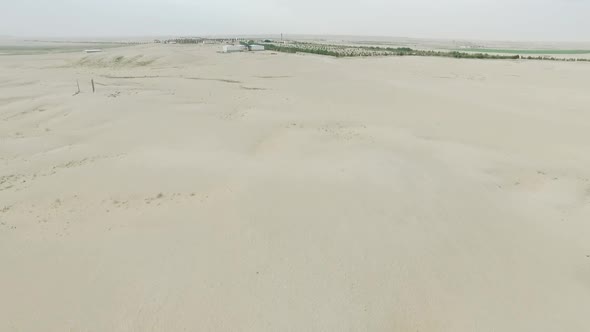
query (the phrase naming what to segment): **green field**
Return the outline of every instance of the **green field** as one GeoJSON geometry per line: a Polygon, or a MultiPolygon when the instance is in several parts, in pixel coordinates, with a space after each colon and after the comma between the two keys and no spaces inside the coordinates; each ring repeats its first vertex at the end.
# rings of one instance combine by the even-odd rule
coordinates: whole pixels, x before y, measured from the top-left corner
{"type": "Polygon", "coordinates": [[[555,49],[551,50],[540,50],[528,49],[524,50],[506,49],[491,49],[483,48],[481,49],[455,49],[455,51],[467,52],[488,53],[518,54],[544,55],[561,55],[584,54],[590,54],[590,50],[559,50],[555,49]]]}

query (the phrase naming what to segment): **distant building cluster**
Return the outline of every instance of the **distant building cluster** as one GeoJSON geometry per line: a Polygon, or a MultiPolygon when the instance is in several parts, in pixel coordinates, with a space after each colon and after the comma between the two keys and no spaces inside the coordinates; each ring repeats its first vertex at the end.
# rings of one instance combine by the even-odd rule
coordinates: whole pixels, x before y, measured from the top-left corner
{"type": "Polygon", "coordinates": [[[203,38],[195,37],[186,37],[184,38],[178,38],[163,40],[156,39],[155,38],[154,43],[170,44],[198,44],[202,42],[203,38]]]}
{"type": "Polygon", "coordinates": [[[261,44],[275,43],[274,41],[269,39],[260,39],[256,41],[251,39],[239,38],[213,38],[191,37],[182,37],[180,38],[174,38],[162,40],[160,39],[156,39],[152,42],[159,44],[198,44],[223,45],[221,51],[224,53],[228,53],[252,51],[265,51],[265,46],[261,44]]]}
{"type": "MultiPolygon", "coordinates": [[[[249,39],[243,38],[214,38],[192,37],[181,37],[161,40],[163,39],[156,39],[152,42],[160,44],[230,44],[249,43],[253,43],[253,41],[249,39]]],[[[271,42],[267,38],[266,42],[271,42]]]]}

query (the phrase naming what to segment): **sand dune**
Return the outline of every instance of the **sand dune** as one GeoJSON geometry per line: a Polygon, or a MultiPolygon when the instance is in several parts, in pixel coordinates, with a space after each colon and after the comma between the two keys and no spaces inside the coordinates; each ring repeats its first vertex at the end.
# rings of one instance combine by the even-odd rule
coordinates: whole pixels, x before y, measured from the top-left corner
{"type": "Polygon", "coordinates": [[[405,57],[337,59],[318,56],[263,53],[218,54],[215,46],[158,45],[111,49],[98,55],[81,53],[0,57],[0,331],[583,331],[589,329],[590,285],[590,98],[588,91],[590,64],[531,61],[492,61],[405,57]],[[90,79],[96,82],[96,94],[91,92],[90,79]],[[74,96],[78,79],[82,92],[74,96]]]}

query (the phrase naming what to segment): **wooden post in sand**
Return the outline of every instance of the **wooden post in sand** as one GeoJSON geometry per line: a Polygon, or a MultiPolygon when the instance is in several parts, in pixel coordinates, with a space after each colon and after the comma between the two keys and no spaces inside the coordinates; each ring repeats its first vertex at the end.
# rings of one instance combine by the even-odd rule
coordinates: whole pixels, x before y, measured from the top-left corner
{"type": "Polygon", "coordinates": [[[77,79],[77,85],[78,89],[77,92],[76,92],[72,95],[75,96],[79,94],[80,94],[80,89],[79,82],[77,79]]]}
{"type": "Polygon", "coordinates": [[[92,78],[91,81],[93,93],[95,92],[95,88],[94,81],[92,78]]]}

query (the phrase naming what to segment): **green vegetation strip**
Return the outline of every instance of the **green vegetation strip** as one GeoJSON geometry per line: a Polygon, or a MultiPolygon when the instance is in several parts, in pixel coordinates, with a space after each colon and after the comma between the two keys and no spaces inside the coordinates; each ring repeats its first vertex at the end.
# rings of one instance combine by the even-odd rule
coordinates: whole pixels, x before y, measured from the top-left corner
{"type": "Polygon", "coordinates": [[[268,44],[264,44],[267,50],[289,53],[307,53],[339,57],[372,56],[433,56],[459,58],[490,59],[520,59],[518,55],[511,56],[495,55],[480,53],[472,54],[474,53],[458,52],[454,51],[450,52],[445,52],[425,50],[414,50],[410,48],[373,47],[369,47],[353,46],[355,47],[316,44],[306,44],[288,44],[284,45],[268,44]]]}
{"type": "Polygon", "coordinates": [[[550,55],[563,55],[586,54],[590,54],[590,50],[535,50],[531,49],[527,50],[505,49],[462,49],[459,51],[468,52],[498,53],[513,54],[550,55]]]}
{"type": "MultiPolygon", "coordinates": [[[[499,54],[493,54],[480,52],[478,53],[473,48],[470,52],[450,51],[416,50],[405,47],[394,48],[390,47],[360,46],[336,45],[322,44],[299,42],[289,44],[263,43],[267,50],[288,53],[307,53],[337,57],[380,56],[423,56],[474,59],[517,59],[540,60],[565,61],[590,61],[590,59],[560,58],[545,56],[527,57],[516,54],[505,55],[499,54]]],[[[490,50],[485,51],[490,52],[490,50]]]]}

